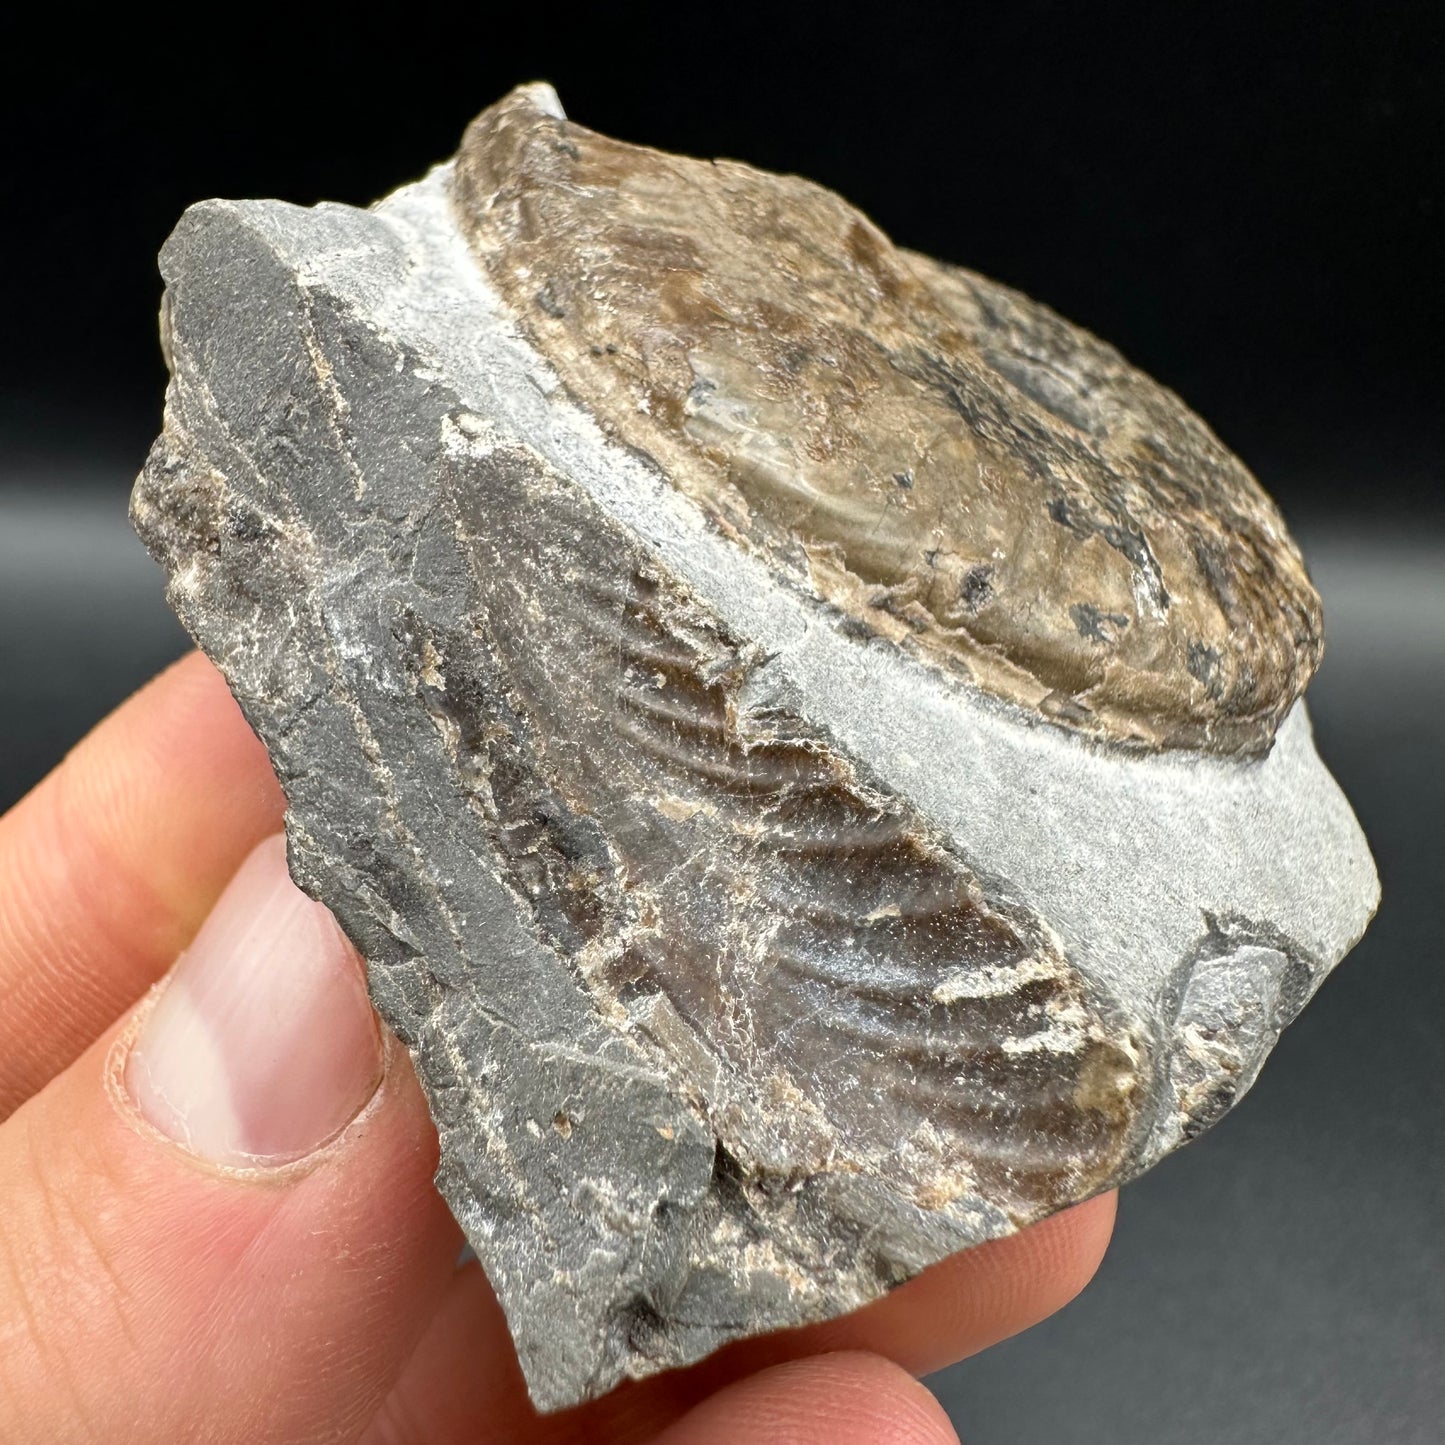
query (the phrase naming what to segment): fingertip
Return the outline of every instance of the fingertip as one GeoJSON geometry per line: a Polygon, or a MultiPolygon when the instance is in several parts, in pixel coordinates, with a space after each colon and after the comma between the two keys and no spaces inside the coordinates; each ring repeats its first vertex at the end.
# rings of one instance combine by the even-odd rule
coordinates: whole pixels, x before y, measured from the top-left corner
{"type": "Polygon", "coordinates": [[[989,1242],[944,1262],[898,1291],[902,1298],[889,1301],[898,1311],[912,1310],[916,1319],[932,1321],[933,1331],[910,1363],[924,1374],[1033,1326],[1065,1306],[1085,1288],[1098,1269],[1111,1238],[1116,1200],[1112,1191],[1059,1212],[1008,1237],[989,1242]]]}
{"type": "Polygon", "coordinates": [[[657,1445],[720,1445],[737,1440],[766,1440],[776,1445],[958,1445],[958,1438],[944,1410],[929,1391],[900,1366],[875,1354],[842,1351],[778,1364],[717,1391],[657,1437],[657,1445]]]}
{"type": "MultiPolygon", "coordinates": [[[[134,828],[134,809],[117,810],[113,798],[131,802],[126,790],[146,777],[136,759],[145,758],[158,770],[177,771],[205,786],[219,836],[241,831],[252,841],[278,828],[286,803],[263,744],[252,730],[219,670],[203,655],[192,651],[161,672],[79,746],[94,747],[102,755],[91,776],[112,797],[93,798],[94,803],[110,802],[120,838],[128,840],[134,828]]],[[[227,858],[237,852],[226,839],[227,858]]]]}
{"type": "Polygon", "coordinates": [[[1116,1200],[1112,1191],[1062,1211],[1020,1231],[947,1258],[862,1310],[835,1320],[732,1347],[740,1364],[769,1354],[795,1357],[824,1350],[860,1349],[881,1354],[920,1376],[938,1370],[1031,1326],[1060,1309],[1085,1288],[1103,1259],[1113,1227],[1116,1200]]]}
{"type": "Polygon", "coordinates": [[[58,874],[70,874],[72,888],[52,887],[48,901],[56,930],[73,922],[80,896],[103,888],[109,930],[126,938],[147,938],[147,952],[166,963],[190,938],[220,889],[257,841],[280,828],[286,803],[265,752],[213,664],[196,652],[172,664],[95,727],[23,804],[29,813],[21,840],[30,851],[44,850],[58,874]]]}
{"type": "Polygon", "coordinates": [[[1091,1282],[1103,1261],[1111,1240],[1117,1211],[1117,1190],[1110,1190],[1058,1214],[1025,1232],[1035,1256],[1030,1268],[1037,1277],[1047,1282],[1048,1288],[1038,1293],[1034,1303],[1051,1314],[1071,1301],[1091,1282]]]}

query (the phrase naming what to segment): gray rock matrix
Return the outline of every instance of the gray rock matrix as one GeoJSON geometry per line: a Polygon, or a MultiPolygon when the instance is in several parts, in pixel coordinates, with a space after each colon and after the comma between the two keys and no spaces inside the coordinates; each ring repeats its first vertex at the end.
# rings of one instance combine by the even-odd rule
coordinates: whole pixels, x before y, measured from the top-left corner
{"type": "Polygon", "coordinates": [[[657,462],[576,401],[476,262],[443,166],[371,209],[210,200],[188,210],[164,249],[167,418],[132,499],[135,526],[169,575],[170,600],[265,742],[287,796],[289,861],[299,885],[329,905],[365,957],[375,1006],[411,1052],[442,1141],[438,1183],[497,1290],[537,1406],[556,1410],[752,1334],[849,1312],[940,1259],[1131,1178],[1214,1121],[1250,1087],[1275,1039],[1364,930],[1379,896],[1369,851],[1346,801],[1316,755],[1302,700],[1260,757],[1113,746],[992,695],[849,618],[726,534],[657,462]]]}

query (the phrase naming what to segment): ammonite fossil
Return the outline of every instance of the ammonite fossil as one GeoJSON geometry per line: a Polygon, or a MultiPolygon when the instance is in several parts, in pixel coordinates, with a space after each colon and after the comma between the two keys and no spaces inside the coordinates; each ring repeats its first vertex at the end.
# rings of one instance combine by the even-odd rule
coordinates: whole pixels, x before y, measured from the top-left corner
{"type": "Polygon", "coordinates": [[[186,625],[225,673],[286,787],[292,872],[333,910],[366,957],[375,1004],[413,1054],[443,1142],[439,1183],[497,1288],[536,1402],[554,1409],[752,1333],[851,1310],[938,1259],[1129,1178],[1216,1119],[1249,1087],[1274,1039],[1366,926],[1378,893],[1369,853],[1347,804],[1314,753],[1301,695],[1321,656],[1320,605],[1277,511],[1246,470],[1178,399],[1046,308],[981,276],[900,249],[852,207],[812,182],[620,144],[568,122],[547,86],[526,86],[478,117],[454,160],[371,209],[211,201],[188,210],[162,255],[170,384],[165,428],[137,485],[132,512],[186,625]]]}

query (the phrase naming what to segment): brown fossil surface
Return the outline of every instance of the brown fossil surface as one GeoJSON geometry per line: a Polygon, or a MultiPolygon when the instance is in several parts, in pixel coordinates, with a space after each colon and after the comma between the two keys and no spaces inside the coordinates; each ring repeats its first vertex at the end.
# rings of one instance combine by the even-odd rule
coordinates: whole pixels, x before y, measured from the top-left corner
{"type": "Polygon", "coordinates": [[[547,112],[523,89],[483,113],[469,128],[456,162],[454,193],[462,222],[489,275],[573,394],[625,442],[646,452],[729,533],[866,627],[1050,719],[1127,743],[1259,754],[1317,667],[1323,645],[1320,603],[1277,510],[1246,469],[1180,401],[1101,342],[1028,298],[983,277],[899,248],[861,213],[818,184],[729,161],[698,161],[611,139],[547,112]]]}

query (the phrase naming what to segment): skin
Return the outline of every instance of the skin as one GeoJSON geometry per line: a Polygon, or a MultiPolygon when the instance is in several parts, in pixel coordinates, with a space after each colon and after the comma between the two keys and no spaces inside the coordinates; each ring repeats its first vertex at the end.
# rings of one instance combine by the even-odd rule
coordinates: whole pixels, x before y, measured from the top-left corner
{"type": "Polygon", "coordinates": [[[1114,1196],[1100,1196],[1014,1236],[947,1260],[863,1311],[824,1325],[740,1343],[691,1368],[630,1385],[572,1412],[541,1418],[531,1410],[500,1311],[478,1267],[455,1268],[460,1234],[431,1183],[438,1146],[405,1051],[388,1045],[382,1085],[349,1128],[306,1158],[276,1169],[225,1170],[194,1157],[145,1126],[118,1081],[144,995],[171,967],[244,857],[281,825],[284,803],[262,751],[212,666],[194,654],[169,669],[98,726],[47,779],[0,820],[0,1340],[0,1439],[93,1442],[365,1442],[369,1445],[462,1445],[466,1442],[661,1442],[696,1445],[735,1440],[928,1445],[957,1439],[941,1408],[915,1379],[1027,1327],[1067,1303],[1093,1276],[1113,1228],[1114,1196]]]}

